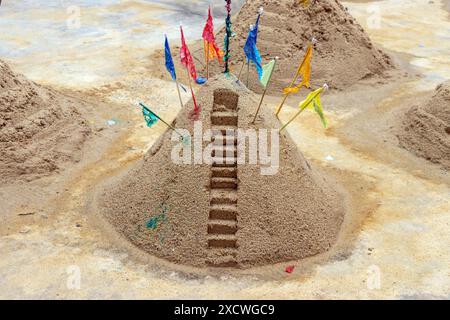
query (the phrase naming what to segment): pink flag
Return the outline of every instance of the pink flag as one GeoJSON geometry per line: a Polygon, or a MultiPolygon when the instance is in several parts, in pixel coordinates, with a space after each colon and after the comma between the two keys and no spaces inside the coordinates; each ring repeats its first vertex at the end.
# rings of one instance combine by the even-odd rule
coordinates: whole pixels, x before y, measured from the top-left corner
{"type": "Polygon", "coordinates": [[[195,66],[193,60],[193,59],[188,48],[186,44],[182,27],[180,25],[181,34],[181,38],[182,46],[180,52],[180,56],[181,62],[188,70],[190,75],[194,80],[195,81],[197,80],[197,76],[195,66]]]}

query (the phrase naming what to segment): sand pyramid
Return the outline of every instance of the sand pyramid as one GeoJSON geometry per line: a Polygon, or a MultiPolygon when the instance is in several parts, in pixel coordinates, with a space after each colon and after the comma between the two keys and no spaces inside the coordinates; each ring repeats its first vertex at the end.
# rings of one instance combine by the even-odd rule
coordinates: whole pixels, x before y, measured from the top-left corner
{"type": "MultiPolygon", "coordinates": [[[[96,203],[97,208],[119,233],[144,251],[172,262],[199,267],[230,267],[245,268],[303,258],[326,251],[336,240],[344,215],[343,199],[335,183],[311,166],[301,154],[287,133],[280,135],[280,156],[278,172],[274,175],[262,175],[261,170],[266,164],[237,164],[237,139],[232,136],[224,138],[219,135],[227,129],[250,129],[279,128],[280,124],[269,111],[263,110],[255,125],[250,125],[259,97],[229,78],[221,75],[210,80],[196,95],[202,108],[200,120],[204,129],[215,129],[214,138],[202,143],[203,149],[215,156],[213,164],[175,164],[171,157],[172,149],[181,142],[171,140],[172,132],[168,131],[160,137],[140,163],[122,177],[110,182],[98,194],[96,203]],[[219,151],[226,144],[228,162],[222,163],[219,151]],[[213,150],[206,149],[212,140],[213,150]]],[[[176,128],[194,131],[194,122],[188,118],[193,105],[191,100],[173,121],[176,128]]],[[[247,147],[246,156],[250,156],[247,147]]]]}
{"type": "Polygon", "coordinates": [[[30,180],[43,176],[61,169],[65,163],[79,161],[83,144],[90,132],[89,127],[76,108],[82,103],[72,98],[68,98],[53,90],[42,87],[13,72],[8,65],[0,60],[0,181],[4,182],[15,181],[22,178],[30,180]]]}
{"type": "Polygon", "coordinates": [[[432,162],[440,164],[449,171],[450,167],[450,80],[437,87],[432,97],[423,105],[413,107],[406,112],[402,120],[401,132],[397,135],[401,146],[406,149],[432,162]]]}
{"type": "MultiPolygon", "coordinates": [[[[337,0],[329,0],[311,1],[310,5],[306,7],[299,3],[299,0],[255,0],[246,2],[233,20],[233,30],[237,35],[232,41],[231,52],[232,72],[238,75],[244,57],[243,48],[247,37],[249,25],[255,23],[258,8],[264,7],[264,13],[261,19],[258,40],[258,46],[264,64],[277,55],[280,59],[269,92],[280,94],[282,89],[290,84],[298,66],[302,60],[308,42],[314,36],[318,41],[314,51],[312,74],[312,83],[315,88],[327,82],[332,88],[344,89],[361,80],[377,76],[382,77],[386,71],[393,68],[392,60],[373,44],[363,29],[337,0]]],[[[256,92],[262,92],[254,66],[250,67],[250,77],[249,88],[256,92]]],[[[198,45],[194,49],[198,68],[202,75],[207,71],[200,62],[204,61],[202,45],[198,45]]],[[[211,71],[213,75],[221,70],[216,60],[211,65],[211,71]]],[[[225,31],[222,29],[217,36],[217,41],[222,47],[225,31]]],[[[241,78],[246,82],[246,67],[241,78]]]]}

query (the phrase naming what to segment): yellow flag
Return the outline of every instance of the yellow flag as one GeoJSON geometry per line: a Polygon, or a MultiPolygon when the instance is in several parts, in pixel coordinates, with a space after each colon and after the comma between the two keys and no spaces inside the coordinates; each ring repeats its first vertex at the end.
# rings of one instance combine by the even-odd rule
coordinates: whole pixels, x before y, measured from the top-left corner
{"type": "Polygon", "coordinates": [[[306,108],[313,110],[318,114],[325,128],[326,128],[328,123],[323,111],[323,107],[321,101],[320,94],[324,91],[325,87],[322,87],[309,94],[306,99],[299,104],[299,106],[300,110],[304,110],[306,108]]]}
{"type": "Polygon", "coordinates": [[[311,70],[311,63],[313,51],[313,46],[314,45],[310,44],[307,49],[305,56],[302,62],[297,71],[297,77],[300,73],[302,75],[302,79],[301,83],[294,87],[283,88],[283,92],[286,94],[293,93],[297,93],[302,86],[304,86],[307,88],[311,87],[310,86],[311,70]]]}

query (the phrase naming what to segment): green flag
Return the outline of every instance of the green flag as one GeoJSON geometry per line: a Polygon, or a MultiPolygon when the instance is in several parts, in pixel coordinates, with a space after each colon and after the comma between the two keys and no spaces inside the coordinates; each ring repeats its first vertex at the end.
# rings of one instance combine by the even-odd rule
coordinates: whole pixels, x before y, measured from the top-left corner
{"type": "Polygon", "coordinates": [[[159,118],[159,117],[143,104],[141,102],[140,105],[142,107],[142,111],[144,116],[144,118],[148,127],[151,127],[158,122],[159,118]]]}
{"type": "Polygon", "coordinates": [[[260,81],[264,88],[266,88],[269,82],[275,66],[275,60],[271,60],[270,62],[262,67],[263,70],[262,75],[260,81]]]}

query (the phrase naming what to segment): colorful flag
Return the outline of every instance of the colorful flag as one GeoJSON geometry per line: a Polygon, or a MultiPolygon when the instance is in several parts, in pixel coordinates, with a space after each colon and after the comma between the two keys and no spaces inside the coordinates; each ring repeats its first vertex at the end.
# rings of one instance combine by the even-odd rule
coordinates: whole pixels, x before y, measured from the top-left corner
{"type": "Polygon", "coordinates": [[[326,119],[324,114],[320,96],[323,91],[327,88],[326,84],[325,86],[321,88],[316,90],[308,95],[306,99],[302,102],[299,105],[300,110],[304,110],[306,108],[313,110],[318,114],[325,128],[327,127],[327,119],[326,119]]]}
{"type": "Polygon", "coordinates": [[[180,51],[180,56],[181,62],[188,70],[190,76],[196,81],[197,79],[197,75],[193,59],[187,46],[185,40],[184,33],[181,25],[180,27],[181,35],[181,39],[182,45],[180,51]]]}
{"type": "Polygon", "coordinates": [[[225,69],[224,73],[228,75],[230,71],[229,67],[230,51],[230,40],[232,36],[232,32],[231,13],[231,0],[225,0],[226,4],[227,15],[226,18],[226,32],[224,40],[224,55],[225,69]]]}
{"type": "Polygon", "coordinates": [[[222,62],[223,54],[223,53],[218,47],[215,40],[213,20],[211,12],[211,8],[209,6],[208,12],[208,16],[206,24],[203,31],[202,38],[204,39],[205,51],[205,56],[207,56],[212,59],[217,58],[220,64],[222,62]]]}
{"type": "Polygon", "coordinates": [[[157,123],[159,119],[159,117],[151,111],[151,110],[141,103],[140,104],[141,108],[142,106],[142,111],[144,116],[145,122],[146,120],[147,127],[151,127],[157,123]]]}
{"type": "Polygon", "coordinates": [[[276,63],[275,59],[274,59],[262,67],[262,75],[260,81],[264,88],[266,88],[273,72],[275,67],[276,63]]]}
{"type": "Polygon", "coordinates": [[[262,67],[261,62],[262,60],[259,52],[256,45],[257,31],[257,29],[253,26],[252,26],[250,31],[249,32],[247,40],[244,47],[244,50],[247,60],[251,61],[255,64],[258,74],[259,79],[261,79],[262,75],[262,67]]]}
{"type": "Polygon", "coordinates": [[[311,43],[308,47],[303,60],[297,71],[296,77],[301,74],[302,76],[302,80],[297,86],[293,87],[284,88],[283,91],[286,94],[293,93],[297,93],[302,86],[304,86],[307,88],[311,87],[310,86],[311,70],[311,63],[313,51],[313,46],[311,43]]]}
{"type": "Polygon", "coordinates": [[[169,44],[168,42],[167,35],[165,38],[165,65],[168,72],[170,73],[173,80],[176,80],[176,73],[172,57],[169,44]]]}

